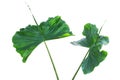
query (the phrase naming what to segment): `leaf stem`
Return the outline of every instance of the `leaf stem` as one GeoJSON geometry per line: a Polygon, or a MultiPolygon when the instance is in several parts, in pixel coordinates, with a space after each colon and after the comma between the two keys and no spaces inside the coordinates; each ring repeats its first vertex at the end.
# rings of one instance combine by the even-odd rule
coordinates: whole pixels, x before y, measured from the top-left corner
{"type": "Polygon", "coordinates": [[[98,33],[99,35],[103,27],[107,20],[105,20],[100,29],[98,33]]]}
{"type": "Polygon", "coordinates": [[[72,79],[73,80],[74,80],[77,74],[81,67],[83,62],[86,58],[89,52],[89,50],[88,50],[83,59],[75,73],[72,79]]]}
{"type": "Polygon", "coordinates": [[[27,6],[35,22],[37,26],[39,26],[35,18],[35,17],[32,12],[30,7],[27,3],[26,1],[25,3],[27,6]]]}
{"type": "MultiPolygon", "coordinates": [[[[43,41],[47,50],[49,56],[54,70],[57,80],[59,80],[59,79],[56,68],[55,69],[55,64],[54,63],[51,55],[48,47],[45,41],[46,40],[43,41]]],[[[25,3],[27,6],[30,12],[31,13],[34,20],[37,26],[39,27],[39,26],[36,19],[33,14],[29,5],[25,2],[25,3]]],[[[43,36],[44,38],[44,35],[43,36]]]]}
{"type": "Polygon", "coordinates": [[[53,66],[54,71],[56,75],[57,80],[59,80],[58,74],[56,68],[55,69],[55,64],[54,63],[51,55],[47,45],[45,41],[44,42],[45,46],[48,52],[48,54],[50,58],[51,62],[53,66]]]}

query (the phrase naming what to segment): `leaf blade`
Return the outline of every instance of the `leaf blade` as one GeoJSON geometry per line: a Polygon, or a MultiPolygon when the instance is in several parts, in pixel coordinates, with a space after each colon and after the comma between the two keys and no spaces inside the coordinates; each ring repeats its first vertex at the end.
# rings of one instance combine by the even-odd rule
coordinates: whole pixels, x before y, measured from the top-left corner
{"type": "Polygon", "coordinates": [[[98,30],[96,26],[88,23],[86,27],[86,24],[83,32],[83,35],[86,36],[87,41],[91,41],[87,43],[89,44],[87,45],[91,45],[89,47],[89,53],[85,60],[83,60],[82,67],[83,73],[86,74],[87,74],[93,71],[95,67],[96,67],[106,58],[107,54],[107,52],[103,50],[101,51],[102,46],[108,44],[109,42],[109,38],[106,36],[99,35],[98,30]],[[96,32],[93,32],[94,31],[96,32]]]}
{"type": "Polygon", "coordinates": [[[89,49],[89,46],[86,38],[83,38],[83,39],[76,41],[71,42],[73,45],[78,46],[88,47],[89,49]]]}
{"type": "MultiPolygon", "coordinates": [[[[89,55],[85,58],[87,59],[83,60],[82,66],[82,70],[84,74],[87,74],[92,72],[95,68],[96,67],[106,58],[107,54],[107,52],[103,50],[101,51],[97,50],[98,49],[97,47],[96,50],[94,50],[91,49],[89,52],[89,55]]],[[[93,48],[94,49],[96,48],[93,48]]]]}
{"type": "MultiPolygon", "coordinates": [[[[98,33],[98,27],[97,29],[96,25],[89,23],[88,23],[84,25],[84,29],[82,33],[82,34],[86,37],[81,39],[81,40],[70,42],[74,45],[78,45],[89,48],[89,49],[88,51],[83,59],[82,63],[78,66],[83,68],[82,69],[82,70],[84,74],[87,74],[93,71],[95,67],[96,67],[106,58],[107,54],[107,52],[103,50],[101,51],[102,46],[108,44],[109,42],[109,38],[106,36],[100,35],[99,32],[100,34],[100,30],[98,33]]],[[[76,76],[77,73],[79,69],[79,67],[75,74],[74,76],[76,76]]]]}
{"type": "Polygon", "coordinates": [[[25,28],[20,29],[20,31],[17,31],[14,36],[13,35],[12,41],[14,45],[14,47],[15,47],[17,52],[20,53],[20,54],[23,58],[23,62],[26,62],[27,59],[31,53],[35,48],[36,47],[38,47],[36,46],[44,40],[41,39],[43,38],[37,36],[42,34],[39,33],[39,31],[37,31],[37,26],[31,25],[29,25],[25,28]],[[42,38],[40,39],[38,38],[42,38]]]}
{"type": "Polygon", "coordinates": [[[49,18],[47,21],[43,22],[39,25],[38,26],[36,25],[29,25],[25,28],[20,29],[20,30],[15,33],[12,39],[13,45],[16,49],[17,52],[21,54],[19,55],[21,55],[23,59],[22,61],[25,62],[26,62],[26,61],[34,49],[41,43],[46,40],[49,40],[62,38],[66,37],[71,36],[73,35],[69,28],[69,27],[66,23],[66,22],[62,20],[60,16],[55,16],[57,17],[52,18],[54,17],[49,18]]]}
{"type": "Polygon", "coordinates": [[[98,30],[96,26],[96,25],[89,23],[88,23],[84,25],[84,29],[82,33],[83,33],[84,36],[86,36],[87,41],[90,47],[91,46],[96,42],[96,41],[98,37],[98,30]]]}

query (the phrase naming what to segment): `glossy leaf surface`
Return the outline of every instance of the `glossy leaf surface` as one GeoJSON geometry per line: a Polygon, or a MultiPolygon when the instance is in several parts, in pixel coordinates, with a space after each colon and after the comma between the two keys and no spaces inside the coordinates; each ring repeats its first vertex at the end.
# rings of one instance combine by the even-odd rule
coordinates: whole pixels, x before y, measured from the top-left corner
{"type": "Polygon", "coordinates": [[[27,59],[32,52],[38,45],[44,41],[49,40],[61,38],[66,37],[73,35],[68,26],[65,22],[65,21],[62,20],[60,16],[57,16],[53,18],[49,18],[46,22],[42,22],[41,24],[37,26],[38,25],[29,25],[25,28],[20,29],[20,31],[17,31],[13,37],[12,39],[14,46],[15,47],[17,52],[20,53],[21,57],[22,55],[23,61],[24,62],[26,62],[27,59]]]}
{"type": "Polygon", "coordinates": [[[106,58],[107,54],[107,52],[103,50],[101,51],[102,46],[108,44],[109,42],[109,38],[106,36],[99,35],[98,30],[96,26],[90,23],[88,23],[84,26],[83,35],[86,37],[82,39],[81,40],[72,42],[73,45],[78,45],[89,48],[88,53],[86,54],[88,54],[85,58],[82,63],[82,69],[85,75],[86,74],[92,72],[96,66],[98,66],[100,63],[101,62],[106,58]]]}

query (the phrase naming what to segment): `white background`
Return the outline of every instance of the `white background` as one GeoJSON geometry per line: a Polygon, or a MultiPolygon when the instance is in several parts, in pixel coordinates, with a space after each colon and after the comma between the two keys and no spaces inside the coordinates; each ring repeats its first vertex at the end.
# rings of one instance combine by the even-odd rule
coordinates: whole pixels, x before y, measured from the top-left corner
{"type": "MultiPolygon", "coordinates": [[[[103,47],[104,49],[108,51],[108,55],[106,59],[97,67],[95,69],[92,73],[86,75],[85,76],[81,70],[80,70],[75,80],[120,80],[120,73],[119,75],[120,69],[120,47],[119,49],[120,41],[120,9],[120,4],[119,0],[26,0],[26,1],[30,6],[34,15],[39,23],[48,19],[48,17],[53,17],[57,15],[61,16],[63,20],[65,20],[67,24],[69,24],[71,31],[76,35],[74,36],[62,39],[49,41],[47,43],[52,55],[60,78],[60,80],[71,80],[71,79],[75,72],[82,59],[87,51],[87,49],[83,47],[78,46],[74,46],[69,43],[72,41],[78,40],[83,37],[81,33],[82,33],[83,28],[84,24],[89,22],[97,25],[99,29],[106,19],[107,21],[102,30],[101,34],[109,36],[110,40],[109,44],[103,47]]],[[[30,13],[30,12],[24,2],[24,0],[0,0],[0,80],[56,80],[56,78],[47,52],[43,43],[41,44],[36,48],[28,59],[26,63],[22,63],[22,59],[21,57],[15,50],[12,43],[12,37],[15,33],[17,31],[21,28],[25,27],[29,24],[35,24],[30,13]]]]}

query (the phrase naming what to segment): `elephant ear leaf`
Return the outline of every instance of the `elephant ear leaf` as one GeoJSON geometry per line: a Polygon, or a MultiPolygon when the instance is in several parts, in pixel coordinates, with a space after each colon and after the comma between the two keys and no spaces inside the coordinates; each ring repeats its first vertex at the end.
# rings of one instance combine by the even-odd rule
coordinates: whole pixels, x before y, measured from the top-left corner
{"type": "Polygon", "coordinates": [[[16,49],[17,52],[21,55],[23,59],[22,60],[23,62],[27,62],[26,61],[32,52],[38,45],[44,41],[49,40],[55,39],[62,38],[66,37],[71,36],[73,35],[68,26],[65,22],[65,21],[62,20],[60,16],[55,16],[57,17],[52,18],[54,17],[49,18],[47,21],[43,22],[39,25],[29,25],[25,28],[20,29],[20,30],[15,33],[12,39],[13,44],[16,49]]]}
{"type": "Polygon", "coordinates": [[[88,48],[92,46],[96,41],[98,37],[98,30],[96,26],[96,25],[89,23],[88,23],[84,25],[84,29],[82,33],[82,34],[86,37],[82,39],[77,41],[72,42],[73,46],[74,44],[79,45],[84,47],[88,47],[88,48]]]}
{"type": "Polygon", "coordinates": [[[81,67],[82,65],[82,69],[85,75],[86,74],[87,74],[93,71],[95,67],[99,65],[106,57],[107,56],[107,52],[103,50],[101,51],[102,46],[108,44],[109,42],[109,38],[106,36],[104,36],[100,35],[96,26],[97,25],[90,24],[92,23],[89,23],[85,24],[83,32],[83,35],[86,37],[82,39],[77,41],[72,42],[73,45],[78,45],[89,48],[88,52],[86,54],[88,55],[83,59],[82,63],[81,67]]]}

